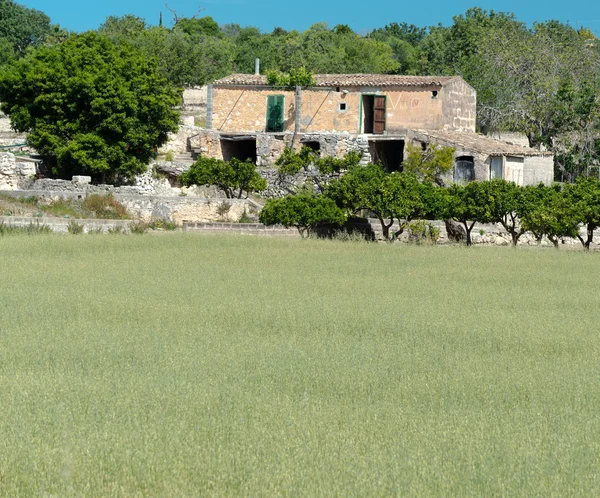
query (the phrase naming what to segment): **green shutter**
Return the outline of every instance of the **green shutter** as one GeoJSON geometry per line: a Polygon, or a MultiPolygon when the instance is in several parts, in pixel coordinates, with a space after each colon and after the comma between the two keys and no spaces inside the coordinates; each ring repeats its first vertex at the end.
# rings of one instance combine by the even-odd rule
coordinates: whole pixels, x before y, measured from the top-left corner
{"type": "Polygon", "coordinates": [[[267,99],[267,121],[266,132],[282,132],[284,129],[284,95],[270,95],[267,99]]]}

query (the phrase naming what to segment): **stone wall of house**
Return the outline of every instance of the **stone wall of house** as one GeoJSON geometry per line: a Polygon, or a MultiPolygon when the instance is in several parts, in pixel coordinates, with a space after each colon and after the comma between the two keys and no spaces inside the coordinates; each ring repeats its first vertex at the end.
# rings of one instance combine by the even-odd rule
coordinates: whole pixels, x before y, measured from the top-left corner
{"type": "Polygon", "coordinates": [[[550,185],[554,180],[554,158],[550,155],[545,156],[531,156],[525,157],[524,164],[524,185],[534,185],[539,183],[543,183],[546,185],[550,185]]]}
{"type": "Polygon", "coordinates": [[[400,91],[383,88],[380,92],[372,92],[386,96],[386,133],[403,132],[408,128],[417,129],[442,129],[442,104],[445,97],[444,91],[438,86],[424,86],[426,87],[407,88],[400,91]],[[438,92],[436,97],[432,92],[438,92]]]}
{"type": "MultiPolygon", "coordinates": [[[[386,97],[386,132],[392,133],[410,128],[417,129],[449,129],[461,131],[475,131],[475,111],[476,95],[474,90],[460,79],[445,86],[427,85],[411,88],[364,88],[354,87],[335,89],[302,89],[301,94],[300,122],[297,129],[302,133],[319,132],[338,132],[361,133],[363,125],[360,121],[362,115],[361,108],[362,95],[382,95],[386,97]]],[[[266,130],[267,99],[269,95],[282,95],[284,99],[284,131],[296,130],[296,96],[294,90],[253,87],[230,87],[220,86],[213,89],[212,121],[213,129],[224,132],[262,132],[266,130]]]]}
{"type": "Polygon", "coordinates": [[[476,128],[476,91],[462,79],[455,79],[445,85],[442,92],[443,109],[442,112],[442,125],[444,129],[458,131],[468,131],[475,132],[476,128]]]}

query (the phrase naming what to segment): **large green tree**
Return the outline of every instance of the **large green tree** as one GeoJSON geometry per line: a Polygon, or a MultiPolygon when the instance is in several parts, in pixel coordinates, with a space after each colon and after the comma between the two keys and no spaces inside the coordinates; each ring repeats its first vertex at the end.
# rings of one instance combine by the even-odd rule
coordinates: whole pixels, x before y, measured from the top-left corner
{"type": "MultiPolygon", "coordinates": [[[[22,56],[28,47],[39,45],[44,42],[45,38],[52,30],[49,17],[42,12],[37,10],[28,8],[12,0],[0,0],[0,39],[5,47],[10,51],[11,55],[22,56]]],[[[7,53],[3,52],[3,57],[6,57],[7,53]]]]}
{"type": "Polygon", "coordinates": [[[41,47],[9,65],[0,75],[0,97],[3,111],[10,116],[12,125],[17,131],[28,133],[28,141],[45,159],[57,175],[87,174],[102,180],[131,176],[144,171],[155,149],[167,140],[168,133],[177,130],[178,113],[172,109],[180,102],[180,92],[159,75],[155,64],[129,45],[115,46],[110,40],[93,32],[71,37],[62,44],[41,47]]]}

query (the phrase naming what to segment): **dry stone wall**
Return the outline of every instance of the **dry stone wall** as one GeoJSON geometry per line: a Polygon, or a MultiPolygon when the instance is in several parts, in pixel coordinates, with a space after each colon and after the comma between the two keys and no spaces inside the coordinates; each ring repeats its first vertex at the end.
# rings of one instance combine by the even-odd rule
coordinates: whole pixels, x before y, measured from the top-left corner
{"type": "Polygon", "coordinates": [[[25,187],[30,183],[37,173],[36,162],[17,159],[14,154],[7,152],[0,152],[0,190],[14,190],[25,187]]]}

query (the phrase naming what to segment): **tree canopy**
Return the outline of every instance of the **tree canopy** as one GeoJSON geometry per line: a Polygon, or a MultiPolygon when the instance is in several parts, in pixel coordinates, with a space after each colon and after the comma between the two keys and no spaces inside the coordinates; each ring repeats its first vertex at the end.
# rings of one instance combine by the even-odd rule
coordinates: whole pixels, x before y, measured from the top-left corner
{"type": "Polygon", "coordinates": [[[28,132],[28,141],[45,159],[55,173],[65,176],[76,174],[88,174],[98,179],[128,177],[144,171],[156,148],[166,141],[168,133],[177,130],[178,114],[173,108],[180,102],[180,93],[164,78],[159,75],[154,62],[145,58],[140,51],[127,44],[116,46],[107,38],[93,32],[75,35],[62,43],[52,46],[43,46],[8,64],[0,74],[0,97],[3,111],[10,116],[12,125],[18,132],[28,132]]]}

